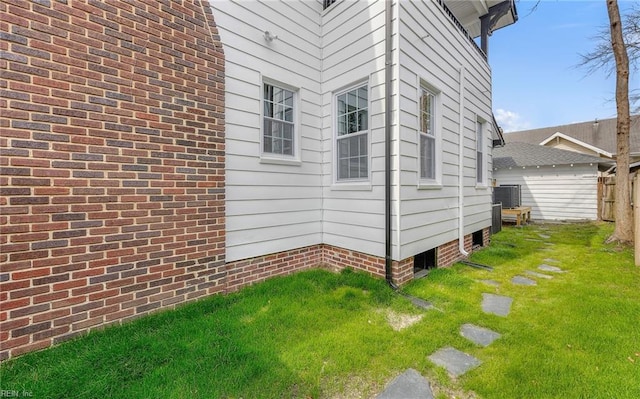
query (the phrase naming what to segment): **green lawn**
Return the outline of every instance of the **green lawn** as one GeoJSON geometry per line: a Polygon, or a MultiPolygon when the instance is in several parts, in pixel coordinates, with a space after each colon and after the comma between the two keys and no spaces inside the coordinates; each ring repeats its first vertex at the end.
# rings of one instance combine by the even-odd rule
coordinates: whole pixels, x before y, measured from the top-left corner
{"type": "Polygon", "coordinates": [[[439,398],[468,397],[473,392],[483,398],[640,398],[640,267],[634,267],[632,251],[602,244],[613,227],[605,224],[578,224],[512,227],[492,237],[492,246],[474,254],[471,260],[495,267],[493,273],[461,265],[433,271],[425,278],[411,283],[403,291],[431,301],[438,309],[425,311],[414,308],[405,297],[394,294],[383,281],[348,271],[338,274],[317,270],[272,280],[228,296],[217,296],[80,338],[48,350],[30,354],[4,363],[0,370],[0,389],[32,392],[34,398],[368,398],[382,391],[387,381],[411,366],[431,380],[439,398]],[[426,358],[442,346],[452,346],[480,358],[484,364],[455,380],[426,358]],[[514,276],[534,269],[551,257],[566,271],[550,280],[539,279],[536,287],[516,286],[509,281],[514,276]],[[476,346],[459,335],[461,324],[472,323],[498,331],[503,336],[486,349],[476,346]],[[508,318],[484,314],[480,305],[483,292],[512,296],[515,300],[508,318]],[[389,317],[423,315],[419,322],[397,332],[389,325],[389,317]],[[501,282],[499,288],[484,284],[482,278],[501,282]]]}

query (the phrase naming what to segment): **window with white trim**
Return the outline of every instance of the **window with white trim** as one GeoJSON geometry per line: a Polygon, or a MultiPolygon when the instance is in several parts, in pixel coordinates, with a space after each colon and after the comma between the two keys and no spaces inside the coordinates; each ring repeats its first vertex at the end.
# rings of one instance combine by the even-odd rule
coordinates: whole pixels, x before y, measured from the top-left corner
{"type": "Polygon", "coordinates": [[[337,95],[336,100],[337,105],[336,116],[336,169],[338,181],[365,180],[369,178],[369,138],[368,121],[369,117],[368,108],[368,85],[365,84],[337,95]]]}
{"type": "Polygon", "coordinates": [[[422,86],[420,100],[420,130],[419,134],[420,164],[420,178],[424,180],[437,180],[437,168],[438,140],[436,128],[436,118],[437,106],[436,102],[437,97],[434,92],[422,86]]]}
{"type": "Polygon", "coordinates": [[[294,156],[295,152],[295,139],[294,100],[295,93],[291,90],[267,83],[263,83],[263,146],[262,150],[265,154],[281,156],[294,156]]]}
{"type": "Polygon", "coordinates": [[[487,172],[485,166],[486,160],[485,149],[484,124],[481,120],[477,120],[476,123],[476,183],[480,185],[485,184],[486,180],[486,176],[487,172]]]}

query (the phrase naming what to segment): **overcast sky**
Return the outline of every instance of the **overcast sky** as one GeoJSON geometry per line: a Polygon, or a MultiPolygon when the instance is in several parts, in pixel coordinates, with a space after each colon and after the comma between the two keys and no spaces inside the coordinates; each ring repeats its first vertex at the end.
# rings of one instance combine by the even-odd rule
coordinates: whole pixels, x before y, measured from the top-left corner
{"type": "MultiPolygon", "coordinates": [[[[608,77],[603,71],[588,76],[586,69],[578,67],[580,55],[589,52],[594,46],[593,36],[599,28],[609,24],[605,0],[542,0],[532,13],[536,0],[521,0],[516,3],[520,19],[515,24],[494,32],[489,41],[489,59],[493,76],[493,108],[498,123],[507,132],[615,117],[615,76],[608,77]]],[[[640,88],[640,73],[630,79],[630,87],[640,88]]],[[[632,1],[618,0],[622,13],[632,5],[632,1]]]]}

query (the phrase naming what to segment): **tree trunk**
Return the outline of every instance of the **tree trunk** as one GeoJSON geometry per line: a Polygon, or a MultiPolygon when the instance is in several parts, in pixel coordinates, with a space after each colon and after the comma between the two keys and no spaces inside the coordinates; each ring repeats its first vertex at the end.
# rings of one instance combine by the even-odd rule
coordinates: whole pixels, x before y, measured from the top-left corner
{"type": "Polygon", "coordinates": [[[633,217],[630,199],[629,162],[630,107],[629,102],[629,60],[622,32],[622,25],[617,0],[607,0],[607,7],[610,23],[611,42],[616,64],[616,96],[617,118],[617,156],[616,181],[615,230],[609,241],[615,241],[629,243],[633,243],[633,217]]]}

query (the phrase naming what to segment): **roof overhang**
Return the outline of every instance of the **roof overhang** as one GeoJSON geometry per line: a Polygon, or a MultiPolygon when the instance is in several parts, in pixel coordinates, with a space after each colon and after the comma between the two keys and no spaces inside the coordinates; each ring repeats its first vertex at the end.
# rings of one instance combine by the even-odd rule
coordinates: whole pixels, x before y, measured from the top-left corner
{"type": "Polygon", "coordinates": [[[500,16],[497,20],[493,21],[491,31],[497,30],[517,22],[518,17],[515,0],[443,0],[447,6],[473,38],[478,38],[481,34],[481,24],[480,17],[489,14],[492,9],[507,7],[507,12],[500,16]]]}
{"type": "Polygon", "coordinates": [[[592,151],[600,155],[604,156],[608,158],[614,158],[613,154],[602,149],[567,135],[559,132],[556,133],[544,140],[538,144],[544,146],[554,140],[559,138],[568,141],[592,151]]]}

